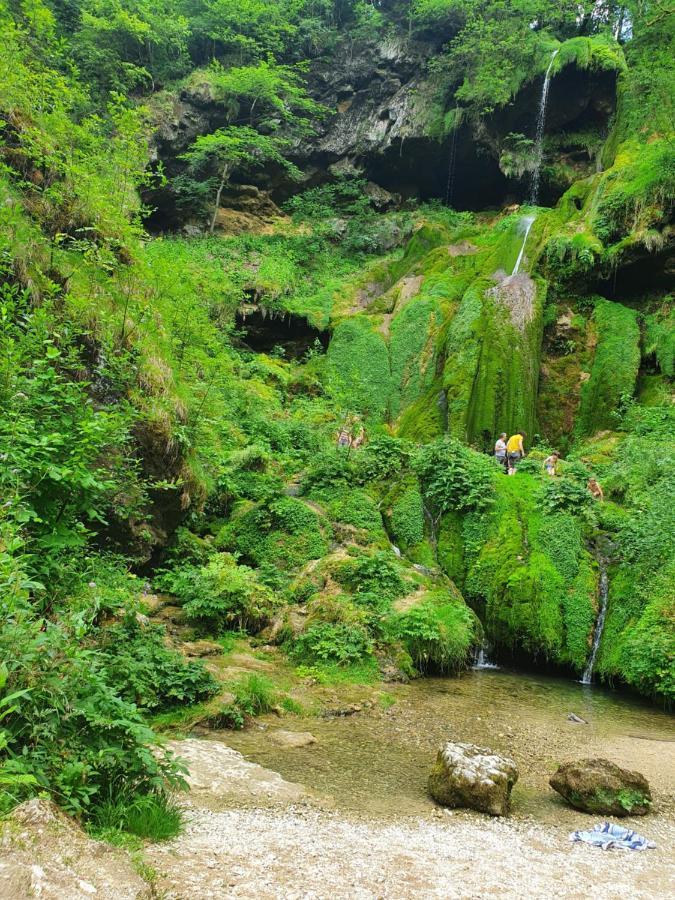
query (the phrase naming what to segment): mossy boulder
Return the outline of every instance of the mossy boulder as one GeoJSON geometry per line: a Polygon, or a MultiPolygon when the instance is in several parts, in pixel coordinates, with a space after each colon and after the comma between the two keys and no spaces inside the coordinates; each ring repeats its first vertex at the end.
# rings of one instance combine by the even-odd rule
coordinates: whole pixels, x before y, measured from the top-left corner
{"type": "Polygon", "coordinates": [[[549,782],[552,788],[574,807],[583,811],[595,814],[619,816],[644,815],[649,812],[652,801],[650,787],[644,776],[637,772],[626,770],[605,759],[598,758],[566,763],[560,766],[549,782]]]}
{"type": "Polygon", "coordinates": [[[428,780],[429,793],[440,804],[451,807],[466,807],[493,815],[506,815],[509,808],[511,791],[518,778],[518,771],[514,761],[472,744],[448,742],[439,749],[437,759],[428,780]]]}

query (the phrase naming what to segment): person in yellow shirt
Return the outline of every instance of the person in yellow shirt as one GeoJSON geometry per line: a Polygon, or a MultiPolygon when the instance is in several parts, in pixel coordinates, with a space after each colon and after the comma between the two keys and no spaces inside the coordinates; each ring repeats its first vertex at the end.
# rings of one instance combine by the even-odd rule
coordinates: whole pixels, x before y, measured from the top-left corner
{"type": "Polygon", "coordinates": [[[511,475],[515,474],[516,468],[519,461],[526,455],[524,449],[524,439],[526,435],[525,431],[519,430],[509,438],[506,445],[508,468],[508,474],[511,475]]]}

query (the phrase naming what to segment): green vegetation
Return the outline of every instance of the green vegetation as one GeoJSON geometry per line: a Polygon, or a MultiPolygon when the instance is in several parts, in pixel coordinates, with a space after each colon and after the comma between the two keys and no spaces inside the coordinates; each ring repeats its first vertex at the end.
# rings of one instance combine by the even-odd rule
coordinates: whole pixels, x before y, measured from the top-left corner
{"type": "Polygon", "coordinates": [[[274,645],[283,664],[320,683],[460,672],[485,635],[497,654],[579,673],[586,664],[597,613],[599,553],[609,568],[609,606],[595,676],[666,703],[675,697],[673,461],[673,309],[666,289],[675,180],[673,161],[673,23],[663,3],[416,0],[412,3],[198,0],[0,2],[0,814],[33,794],[46,794],[96,832],[116,841],[171,838],[182,824],[172,791],[184,785],[182,766],[150,727],[244,726],[250,717],[297,702],[258,674],[229,686],[213,673],[238,639],[274,645]],[[552,75],[603,89],[573,128],[547,135],[545,163],[563,194],[554,208],[536,211],[519,278],[509,278],[523,241],[523,210],[459,211],[415,200],[415,179],[435,150],[424,136],[389,146],[380,171],[374,143],[363,168],[352,159],[304,171],[302,146],[323,140],[327,111],[317,100],[316,70],[410,40],[429,48],[429,65],[409,103],[445,152],[465,130],[485,145],[507,196],[533,171],[533,141],[515,123],[523,97],[535,97],[555,49],[552,75]],[[526,429],[528,457],[509,479],[489,456],[498,432],[526,429]],[[364,446],[336,449],[336,431],[364,426],[364,446]],[[554,446],[566,452],[555,480],[543,474],[540,462],[554,446]],[[608,134],[600,108],[615,90],[617,105],[608,134]],[[597,502],[587,490],[590,476],[600,480],[606,498],[597,502]],[[193,116],[186,133],[177,108],[190,101],[193,116]],[[187,658],[190,646],[213,656],[206,665],[187,658]]]}

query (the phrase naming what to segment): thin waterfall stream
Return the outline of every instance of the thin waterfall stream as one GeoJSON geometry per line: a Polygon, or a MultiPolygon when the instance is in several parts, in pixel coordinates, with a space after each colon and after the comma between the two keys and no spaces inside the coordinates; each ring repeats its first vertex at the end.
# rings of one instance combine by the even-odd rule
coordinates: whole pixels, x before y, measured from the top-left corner
{"type": "MultiPolygon", "coordinates": [[[[532,206],[536,206],[538,202],[541,176],[541,168],[543,160],[543,145],[548,97],[550,88],[552,67],[560,50],[556,49],[553,52],[546,71],[538,111],[535,135],[535,163],[532,175],[532,183],[529,201],[532,206]]],[[[521,218],[521,223],[524,227],[524,238],[516,262],[511,275],[515,276],[519,273],[528,237],[535,218],[534,214],[521,218]]]]}
{"type": "Polygon", "coordinates": [[[523,258],[526,244],[532,225],[536,218],[533,214],[528,216],[524,216],[520,221],[520,225],[525,227],[523,241],[515,265],[511,274],[513,276],[518,274],[523,258]]]}
{"type": "Polygon", "coordinates": [[[551,80],[551,71],[555,60],[560,50],[556,48],[553,52],[548,66],[545,75],[539,107],[535,136],[535,166],[533,171],[530,198],[531,205],[536,206],[538,202],[540,183],[541,167],[543,159],[543,143],[545,128],[547,104],[551,80]]]}
{"type": "Polygon", "coordinates": [[[600,574],[599,583],[599,596],[600,606],[598,615],[595,626],[591,652],[584,672],[581,679],[581,684],[588,685],[592,684],[592,676],[596,658],[603,632],[607,609],[609,580],[608,582],[607,561],[604,556],[598,554],[598,562],[600,574]]]}

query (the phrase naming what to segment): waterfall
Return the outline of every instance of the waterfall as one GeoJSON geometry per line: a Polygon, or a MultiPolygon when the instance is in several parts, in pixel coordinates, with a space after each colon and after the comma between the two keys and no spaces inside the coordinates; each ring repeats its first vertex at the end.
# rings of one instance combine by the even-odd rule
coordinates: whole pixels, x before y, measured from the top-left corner
{"type": "Polygon", "coordinates": [[[540,182],[541,165],[543,160],[543,142],[545,126],[547,102],[551,79],[551,70],[555,59],[560,49],[555,49],[553,53],[546,71],[539,107],[536,127],[535,140],[535,167],[533,171],[530,199],[531,205],[536,206],[538,201],[540,182]]]}
{"type": "Polygon", "coordinates": [[[526,244],[532,225],[535,219],[534,215],[524,216],[520,221],[520,224],[525,226],[524,237],[516,263],[512,272],[512,276],[518,274],[523,257],[526,244]]]}
{"type": "Polygon", "coordinates": [[[393,552],[397,558],[402,558],[402,553],[399,547],[391,542],[390,540],[390,545],[393,552]]]}
{"type": "Polygon", "coordinates": [[[459,129],[459,118],[458,111],[459,107],[456,107],[455,116],[455,121],[452,134],[448,168],[448,176],[446,190],[446,205],[451,207],[453,198],[456,160],[457,136],[459,129]]]}
{"type": "Polygon", "coordinates": [[[488,655],[489,649],[487,642],[483,641],[483,642],[476,652],[474,658],[472,669],[497,669],[500,667],[492,662],[490,660],[488,655]]]}
{"type": "Polygon", "coordinates": [[[581,679],[581,684],[588,685],[592,684],[592,677],[595,661],[602,636],[607,611],[608,591],[608,583],[607,562],[603,557],[598,554],[598,561],[600,572],[599,593],[600,607],[595,626],[591,652],[585,670],[581,679]]]}

